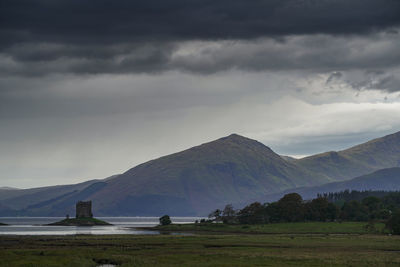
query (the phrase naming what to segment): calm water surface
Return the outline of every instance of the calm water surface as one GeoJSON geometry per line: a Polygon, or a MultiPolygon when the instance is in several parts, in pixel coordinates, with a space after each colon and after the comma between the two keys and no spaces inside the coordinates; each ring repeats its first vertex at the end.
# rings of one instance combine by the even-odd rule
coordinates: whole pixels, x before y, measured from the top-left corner
{"type": "MultiPolygon", "coordinates": [[[[65,217],[0,217],[0,222],[8,224],[7,226],[0,226],[0,235],[65,235],[88,234],[98,235],[119,234],[132,234],[136,235],[147,234],[161,234],[157,231],[148,231],[135,229],[134,227],[148,227],[158,225],[159,222],[158,217],[97,217],[114,225],[110,226],[94,226],[90,227],[84,226],[79,227],[77,226],[46,226],[46,224],[62,220],[65,217]]],[[[194,217],[171,217],[172,223],[192,223],[196,220],[200,220],[202,218],[194,217]]]]}

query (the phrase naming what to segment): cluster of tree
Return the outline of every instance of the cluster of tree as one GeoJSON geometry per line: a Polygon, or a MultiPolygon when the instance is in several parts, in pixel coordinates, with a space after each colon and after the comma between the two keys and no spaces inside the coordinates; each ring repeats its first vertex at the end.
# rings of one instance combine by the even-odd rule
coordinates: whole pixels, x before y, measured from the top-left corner
{"type": "Polygon", "coordinates": [[[400,210],[400,192],[398,191],[391,192],[385,191],[354,191],[345,190],[345,191],[334,193],[329,193],[325,195],[321,195],[318,197],[324,197],[329,201],[334,203],[341,208],[340,219],[345,220],[359,221],[376,220],[384,220],[388,219],[398,210],[400,210]]]}
{"type": "Polygon", "coordinates": [[[210,214],[209,218],[218,222],[230,223],[253,224],[260,224],[280,222],[320,221],[332,221],[338,218],[339,208],[334,204],[328,201],[326,198],[320,197],[307,202],[303,201],[302,197],[296,193],[292,193],[286,195],[276,202],[262,204],[256,201],[240,210],[236,210],[229,204],[222,210],[217,209],[210,214]]]}
{"type": "Polygon", "coordinates": [[[296,193],[291,193],[286,195],[276,202],[262,204],[258,202],[253,203],[240,210],[235,210],[232,205],[226,205],[222,211],[218,209],[209,214],[210,221],[229,223],[250,224],[261,224],[283,222],[325,221],[386,221],[391,230],[397,224],[396,213],[400,218],[400,192],[395,192],[386,195],[382,198],[371,196],[366,197],[360,201],[354,200],[347,201],[339,205],[328,200],[328,197],[320,196],[309,201],[304,201],[300,195],[296,193]]]}
{"type": "Polygon", "coordinates": [[[394,191],[388,192],[390,191],[376,190],[366,190],[362,191],[354,190],[343,190],[345,191],[336,192],[332,192],[328,193],[318,194],[318,197],[323,197],[327,199],[328,201],[338,203],[342,203],[347,202],[353,200],[362,201],[364,198],[372,196],[379,198],[383,198],[390,194],[397,193],[399,192],[394,191]]]}

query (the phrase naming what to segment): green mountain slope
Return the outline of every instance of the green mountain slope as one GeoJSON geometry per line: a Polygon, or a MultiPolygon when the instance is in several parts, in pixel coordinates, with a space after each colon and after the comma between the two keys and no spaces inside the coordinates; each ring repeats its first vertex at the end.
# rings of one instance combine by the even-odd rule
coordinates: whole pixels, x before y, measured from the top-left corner
{"type": "Polygon", "coordinates": [[[296,192],[302,195],[302,197],[306,199],[310,199],[316,197],[318,193],[337,192],[347,190],[356,190],[360,191],[367,190],[380,190],[391,191],[400,190],[400,168],[399,167],[395,168],[391,168],[379,170],[375,172],[355,178],[350,180],[330,183],[318,186],[297,188],[284,191],[284,192],[269,197],[269,201],[278,199],[285,194],[293,192],[296,192]]]}
{"type": "Polygon", "coordinates": [[[380,169],[395,167],[400,167],[400,132],[380,138],[378,138],[342,151],[335,152],[333,151],[315,155],[294,161],[297,165],[323,177],[335,181],[345,180],[367,174],[380,169]]]}
{"type": "Polygon", "coordinates": [[[212,209],[228,203],[233,203],[246,200],[255,196],[260,196],[299,186],[320,184],[329,180],[321,180],[292,163],[283,159],[269,148],[257,141],[234,134],[224,138],[142,164],[128,171],[112,181],[102,190],[93,195],[93,200],[102,204],[98,211],[105,214],[132,214],[149,215],[161,210],[166,213],[179,215],[190,214],[206,214],[212,209]]]}

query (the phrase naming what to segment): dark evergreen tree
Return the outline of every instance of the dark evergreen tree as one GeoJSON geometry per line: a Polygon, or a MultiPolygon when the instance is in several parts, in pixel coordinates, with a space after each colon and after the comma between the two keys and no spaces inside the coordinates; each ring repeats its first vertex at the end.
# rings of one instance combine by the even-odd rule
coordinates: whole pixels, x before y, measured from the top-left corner
{"type": "Polygon", "coordinates": [[[267,216],[265,208],[262,204],[258,202],[255,202],[247,206],[238,212],[237,216],[239,223],[244,224],[262,224],[267,222],[267,216]]]}
{"type": "Polygon", "coordinates": [[[340,218],[343,220],[350,221],[367,221],[368,219],[368,211],[366,207],[364,206],[359,202],[355,200],[351,200],[353,201],[346,202],[343,206],[340,214],[340,218]]]}
{"type": "Polygon", "coordinates": [[[305,204],[305,212],[306,212],[305,216],[307,220],[314,221],[332,221],[336,219],[338,211],[336,206],[328,201],[326,198],[322,197],[318,197],[318,198],[312,200],[312,201],[305,204]]]}
{"type": "Polygon", "coordinates": [[[287,194],[279,200],[277,204],[278,206],[279,211],[280,221],[285,222],[295,222],[304,221],[305,217],[304,218],[305,212],[305,207],[303,204],[303,200],[301,196],[299,194],[295,193],[289,193],[291,194],[287,194]]]}
{"type": "Polygon", "coordinates": [[[172,222],[169,216],[167,215],[165,215],[159,218],[159,220],[161,225],[168,225],[172,223],[172,222]]]}
{"type": "Polygon", "coordinates": [[[274,203],[269,203],[265,204],[265,209],[266,215],[268,222],[272,223],[276,223],[281,221],[279,209],[278,203],[276,202],[272,202],[274,203]]]}

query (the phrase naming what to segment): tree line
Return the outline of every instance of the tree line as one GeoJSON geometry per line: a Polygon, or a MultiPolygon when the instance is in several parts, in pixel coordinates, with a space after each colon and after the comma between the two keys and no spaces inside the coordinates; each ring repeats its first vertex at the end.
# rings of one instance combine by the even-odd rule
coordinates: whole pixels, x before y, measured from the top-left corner
{"type": "Polygon", "coordinates": [[[365,190],[361,191],[355,190],[343,190],[343,191],[318,194],[318,197],[324,197],[328,199],[328,201],[338,203],[354,200],[361,201],[365,198],[371,196],[373,196],[379,198],[383,198],[388,195],[395,193],[398,193],[398,191],[394,191],[374,190],[365,190]]]}
{"type": "MultiPolygon", "coordinates": [[[[254,202],[239,210],[235,210],[231,204],[226,205],[224,209],[217,209],[209,214],[209,222],[221,222],[229,224],[262,224],[283,222],[330,221],[383,221],[393,233],[400,233],[400,192],[387,193],[382,197],[370,195],[360,200],[352,200],[344,201],[341,199],[335,202],[326,196],[320,195],[316,198],[305,202],[300,195],[296,193],[287,194],[279,200],[275,202],[262,204],[259,202],[254,202]]],[[[358,195],[354,192],[353,195],[358,195]]]]}

